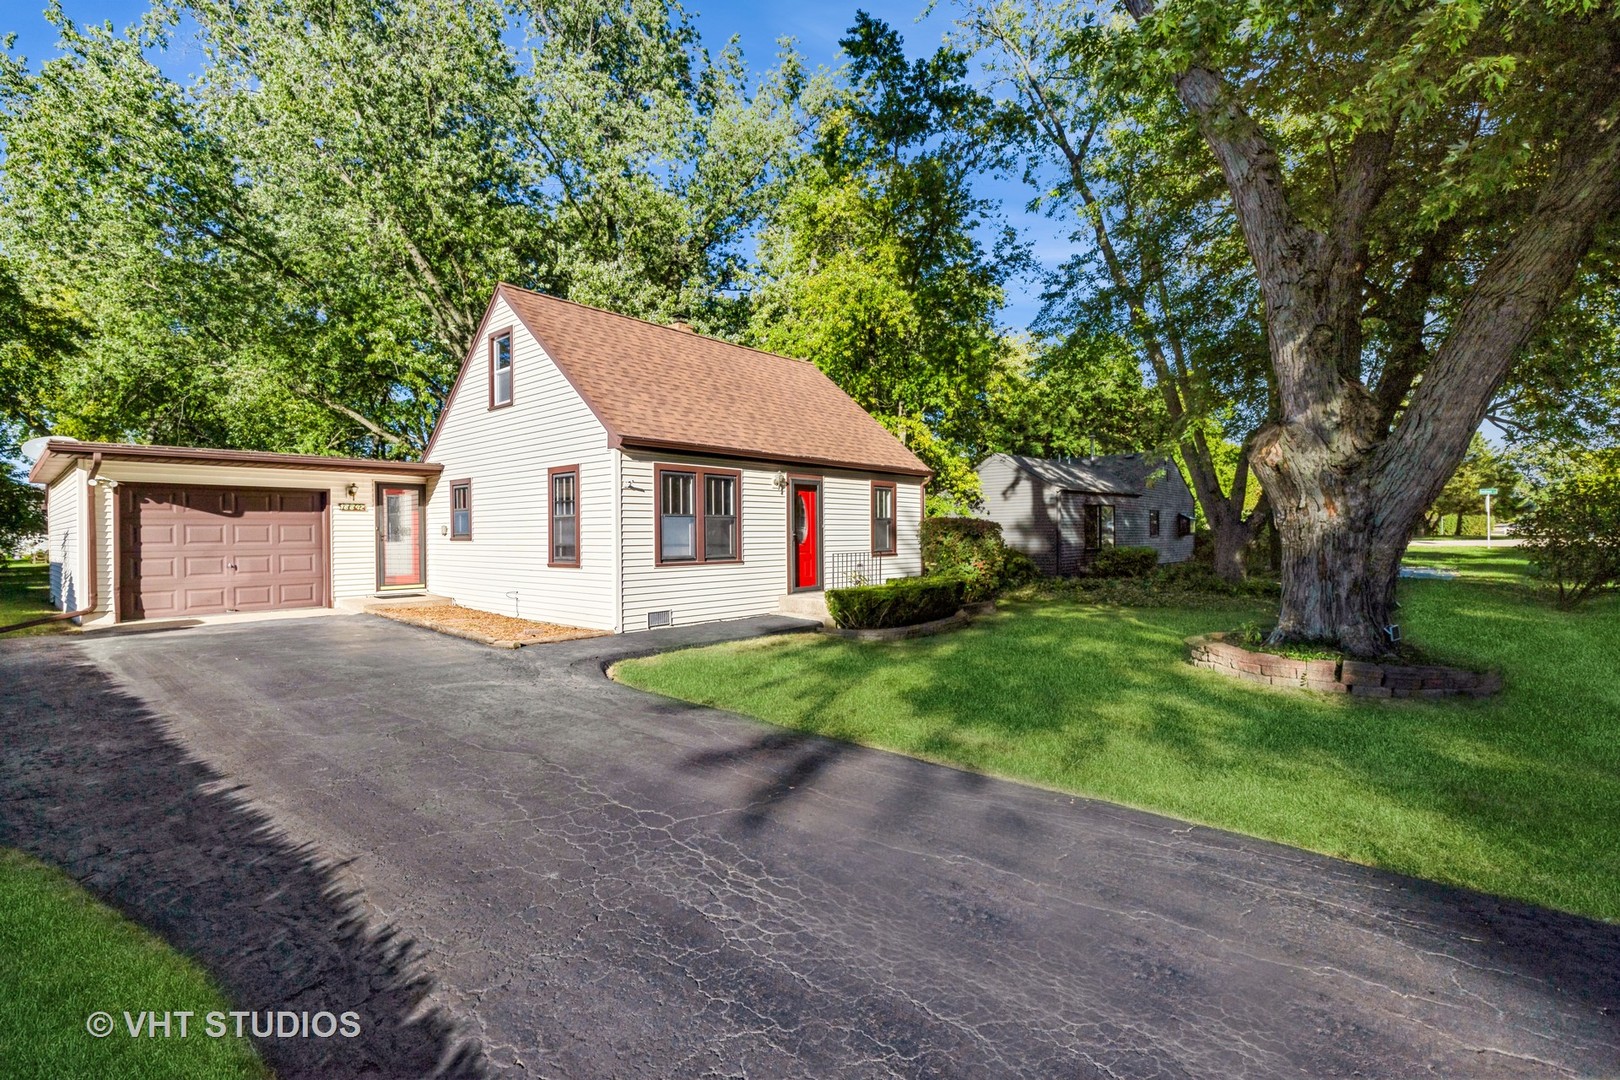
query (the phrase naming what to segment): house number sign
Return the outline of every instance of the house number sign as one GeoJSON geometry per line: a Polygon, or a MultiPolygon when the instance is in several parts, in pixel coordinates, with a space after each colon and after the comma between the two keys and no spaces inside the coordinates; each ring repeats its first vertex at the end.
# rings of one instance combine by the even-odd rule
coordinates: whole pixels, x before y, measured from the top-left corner
{"type": "Polygon", "coordinates": [[[369,509],[368,505],[362,502],[342,502],[338,504],[339,511],[365,511],[369,509]]]}

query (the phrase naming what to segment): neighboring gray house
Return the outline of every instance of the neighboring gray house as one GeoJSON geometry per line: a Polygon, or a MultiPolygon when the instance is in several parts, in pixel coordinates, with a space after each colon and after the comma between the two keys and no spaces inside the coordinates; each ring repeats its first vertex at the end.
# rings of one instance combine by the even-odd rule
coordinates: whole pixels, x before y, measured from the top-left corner
{"type": "Polygon", "coordinates": [[[984,517],[1001,524],[1005,543],[1028,554],[1045,574],[1067,576],[1082,572],[1100,548],[1114,546],[1146,546],[1158,549],[1160,563],[1187,561],[1192,556],[1193,497],[1174,462],[1140,453],[1058,460],[997,453],[985,459],[976,469],[983,485],[984,517]]]}

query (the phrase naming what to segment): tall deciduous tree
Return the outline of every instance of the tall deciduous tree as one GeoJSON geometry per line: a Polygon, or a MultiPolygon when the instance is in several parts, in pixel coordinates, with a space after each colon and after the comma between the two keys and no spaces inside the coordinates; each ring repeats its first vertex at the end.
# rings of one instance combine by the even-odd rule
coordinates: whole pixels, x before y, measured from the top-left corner
{"type": "Polygon", "coordinates": [[[1271,414],[1271,396],[1257,315],[1258,299],[1214,163],[1206,163],[1195,132],[1176,122],[1177,104],[1166,90],[1153,86],[1125,86],[1109,76],[1120,55],[1116,35],[1083,0],[1032,0],[1028,3],[971,3],[965,8],[961,31],[1011,98],[1002,115],[1002,134],[1027,156],[1026,178],[1040,193],[1032,204],[1058,220],[1067,219],[1080,253],[1057,271],[1040,323],[1046,331],[1071,339],[1067,353],[1085,352],[1084,341],[1131,340],[1160,400],[1160,410],[1211,533],[1216,571],[1229,580],[1244,575],[1244,553],[1266,519],[1267,507],[1252,497],[1249,466],[1250,436],[1271,414]],[[1236,465],[1223,468],[1223,437],[1239,444],[1236,465]]]}
{"type": "Polygon", "coordinates": [[[1283,549],[1283,599],[1275,640],[1326,640],[1360,656],[1388,652],[1399,558],[1415,525],[1460,461],[1500,387],[1568,294],[1594,244],[1620,213],[1620,12],[1585,0],[1476,0],[1344,3],[1308,7],[1265,0],[1236,6],[1212,0],[1123,0],[1135,28],[1119,35],[1122,79],[1149,78],[1171,87],[1222,171],[1260,290],[1279,410],[1253,441],[1252,463],[1275,512],[1283,549]]]}
{"type": "MultiPolygon", "coordinates": [[[[822,80],[805,99],[813,136],[761,238],[761,266],[751,326],[752,339],[765,348],[813,360],[856,400],[908,439],[925,432],[929,453],[960,453],[973,443],[985,387],[1004,350],[995,322],[1004,282],[1019,253],[1006,241],[987,251],[979,234],[994,227],[993,205],[973,192],[972,180],[992,152],[982,134],[988,102],[970,85],[964,55],[947,47],[916,61],[906,58],[899,33],[862,12],[842,43],[849,62],[834,80],[822,80]]],[[[940,470],[936,489],[951,475],[972,476],[965,470],[940,470]]]]}

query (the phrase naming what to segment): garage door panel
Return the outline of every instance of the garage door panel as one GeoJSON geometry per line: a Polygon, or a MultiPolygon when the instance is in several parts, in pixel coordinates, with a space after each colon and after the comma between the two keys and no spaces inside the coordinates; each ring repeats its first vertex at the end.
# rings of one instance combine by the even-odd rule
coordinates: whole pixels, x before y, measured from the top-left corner
{"type": "Polygon", "coordinates": [[[124,618],[189,615],[323,605],[327,591],[325,493],[317,491],[126,486],[121,512],[132,518],[119,530],[128,545],[122,553],[121,613],[124,618]]]}
{"type": "Polygon", "coordinates": [[[317,600],[315,588],[311,583],[293,583],[278,586],[277,607],[313,606],[317,600]]]}
{"type": "Polygon", "coordinates": [[[184,522],[181,526],[180,543],[188,547],[223,544],[225,540],[225,529],[224,524],[184,522]]]}
{"type": "MultiPolygon", "coordinates": [[[[226,562],[224,556],[212,555],[201,556],[195,555],[186,555],[182,560],[185,577],[191,579],[213,576],[223,576],[226,572],[226,562]]],[[[174,560],[168,560],[170,568],[169,574],[163,576],[172,576],[174,560]]],[[[146,565],[143,561],[142,570],[143,577],[148,573],[146,565]]]]}

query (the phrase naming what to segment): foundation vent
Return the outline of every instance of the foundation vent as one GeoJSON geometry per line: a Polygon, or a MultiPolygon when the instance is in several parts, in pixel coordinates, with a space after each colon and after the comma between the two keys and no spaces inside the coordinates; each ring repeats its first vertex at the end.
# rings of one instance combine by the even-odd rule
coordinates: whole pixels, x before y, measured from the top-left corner
{"type": "Polygon", "coordinates": [[[651,611],[647,615],[647,628],[650,629],[671,626],[673,622],[673,615],[672,610],[651,611]]]}

